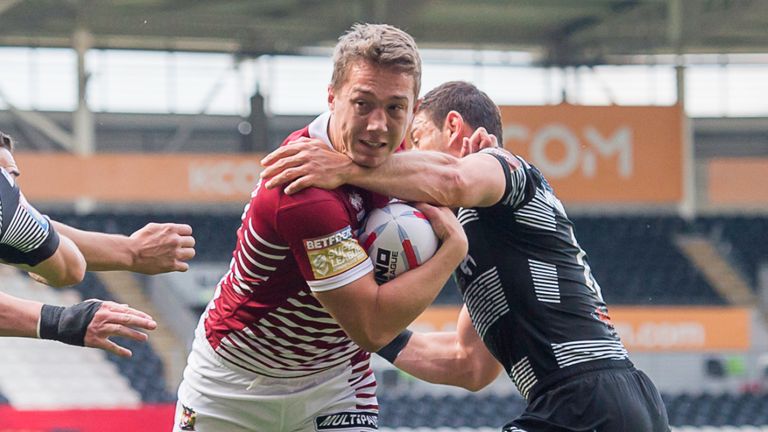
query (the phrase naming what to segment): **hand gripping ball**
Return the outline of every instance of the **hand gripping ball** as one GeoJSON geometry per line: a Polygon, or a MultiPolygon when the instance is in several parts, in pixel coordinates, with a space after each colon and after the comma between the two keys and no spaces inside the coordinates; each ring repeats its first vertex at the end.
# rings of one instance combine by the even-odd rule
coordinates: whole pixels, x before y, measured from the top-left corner
{"type": "Polygon", "coordinates": [[[374,266],[374,275],[377,282],[381,284],[386,282],[406,271],[417,267],[433,256],[438,246],[439,241],[433,230],[429,221],[424,214],[414,207],[406,203],[396,202],[370,212],[365,221],[359,237],[360,243],[367,252],[374,266]]]}

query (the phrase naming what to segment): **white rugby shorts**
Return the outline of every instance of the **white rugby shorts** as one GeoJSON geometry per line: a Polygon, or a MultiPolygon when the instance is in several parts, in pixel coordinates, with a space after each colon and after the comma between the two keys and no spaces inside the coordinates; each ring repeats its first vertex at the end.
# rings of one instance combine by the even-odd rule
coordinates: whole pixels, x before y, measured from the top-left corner
{"type": "MultiPolygon", "coordinates": [[[[194,431],[199,432],[361,432],[378,430],[378,409],[357,409],[362,402],[357,399],[355,389],[349,384],[352,371],[351,365],[346,364],[307,377],[297,378],[273,378],[257,375],[228,365],[214,352],[203,333],[198,331],[184,373],[184,378],[179,388],[173,431],[178,432],[194,431]]],[[[370,405],[370,398],[363,402],[370,405]]],[[[374,392],[376,387],[367,390],[374,392]]]]}

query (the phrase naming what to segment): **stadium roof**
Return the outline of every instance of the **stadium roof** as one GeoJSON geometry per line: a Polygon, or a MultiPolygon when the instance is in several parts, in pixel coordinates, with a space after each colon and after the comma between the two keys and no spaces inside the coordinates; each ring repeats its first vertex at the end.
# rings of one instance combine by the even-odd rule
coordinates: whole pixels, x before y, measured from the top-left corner
{"type": "Polygon", "coordinates": [[[462,48],[530,51],[538,63],[553,65],[624,63],[630,61],[627,55],[646,54],[768,52],[768,1],[756,0],[380,0],[0,0],[0,46],[47,47],[72,47],[76,28],[83,28],[89,33],[87,45],[93,48],[167,50],[223,52],[252,56],[264,54],[298,54],[307,52],[307,47],[331,47],[337,38],[354,22],[385,22],[401,27],[413,35],[422,48],[462,48]]]}

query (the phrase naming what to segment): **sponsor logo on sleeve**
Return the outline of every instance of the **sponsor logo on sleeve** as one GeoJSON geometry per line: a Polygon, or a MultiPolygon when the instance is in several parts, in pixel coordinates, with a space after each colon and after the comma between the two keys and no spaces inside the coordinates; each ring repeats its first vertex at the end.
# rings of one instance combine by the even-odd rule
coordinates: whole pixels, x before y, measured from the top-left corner
{"type": "Polygon", "coordinates": [[[322,415],[315,418],[315,423],[316,431],[357,431],[378,430],[378,413],[372,412],[359,411],[357,412],[340,412],[326,415],[322,415]]]}
{"type": "Polygon", "coordinates": [[[327,236],[304,240],[304,245],[315,279],[323,279],[332,277],[342,273],[354,267],[368,258],[366,254],[352,233],[351,227],[348,226],[340,230],[327,236]]]}

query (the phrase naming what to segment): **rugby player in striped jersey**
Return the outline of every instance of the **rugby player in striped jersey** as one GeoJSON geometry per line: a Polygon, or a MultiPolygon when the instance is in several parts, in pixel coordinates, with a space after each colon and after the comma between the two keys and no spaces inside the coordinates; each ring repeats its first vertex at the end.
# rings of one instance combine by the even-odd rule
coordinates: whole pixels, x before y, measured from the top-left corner
{"type": "MultiPolygon", "coordinates": [[[[179,394],[174,431],[260,431],[281,432],[341,430],[364,431],[379,429],[375,378],[370,367],[370,354],[386,346],[432,302],[466,252],[466,239],[458,221],[449,209],[420,205],[442,243],[433,257],[424,264],[381,286],[374,280],[372,263],[356,237],[367,211],[387,203],[388,198],[348,185],[331,190],[309,189],[294,195],[257,186],[244,210],[231,263],[199,323],[179,394]]],[[[329,110],[284,141],[317,140],[329,149],[366,166],[374,167],[383,163],[402,144],[413,115],[420,84],[421,61],[413,39],[403,31],[387,25],[360,24],[341,37],[334,54],[334,71],[328,91],[329,110]]]]}

